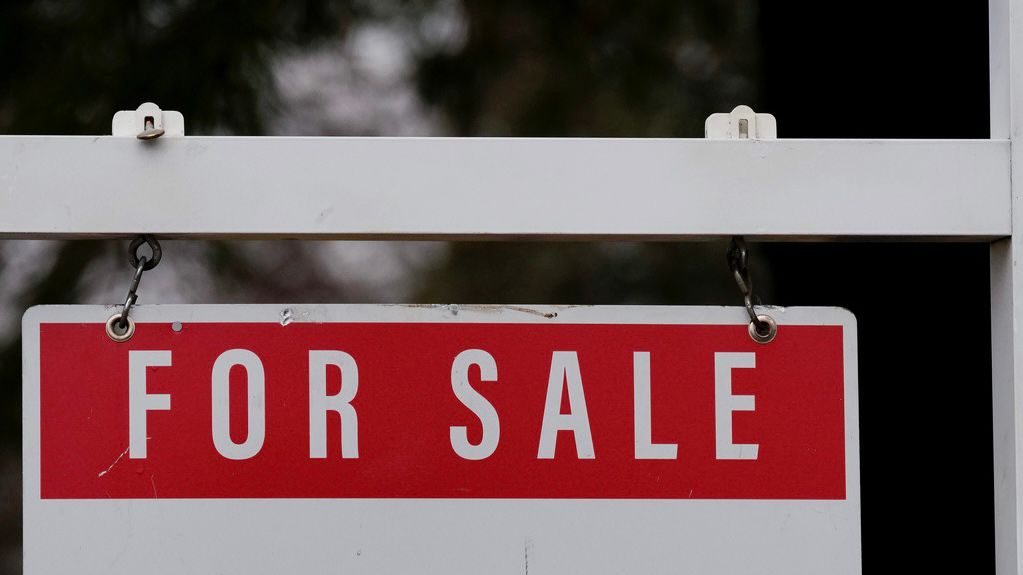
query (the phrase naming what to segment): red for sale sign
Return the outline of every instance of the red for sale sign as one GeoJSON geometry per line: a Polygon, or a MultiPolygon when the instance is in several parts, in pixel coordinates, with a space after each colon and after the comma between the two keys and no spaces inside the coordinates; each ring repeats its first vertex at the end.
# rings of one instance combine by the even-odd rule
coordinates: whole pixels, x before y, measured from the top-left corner
{"type": "Polygon", "coordinates": [[[66,569],[70,544],[75,565],[116,559],[112,572],[174,572],[172,558],[197,559],[199,571],[248,573],[322,569],[432,571],[430,557],[447,550],[437,572],[521,571],[522,555],[533,549],[532,567],[605,573],[647,564],[646,572],[674,572],[682,564],[708,572],[859,572],[859,515],[854,320],[842,310],[814,308],[778,310],[779,336],[766,345],[749,338],[742,308],[617,307],[299,306],[162,306],[137,308],[135,335],[123,344],[107,338],[102,323],[113,310],[80,306],[37,308],[25,317],[25,455],[26,573],[66,569]],[[394,551],[394,545],[430,547],[426,556],[394,551]],[[176,541],[166,563],[153,564],[154,545],[166,556],[168,541],[176,541]],[[265,553],[295,537],[309,545],[265,553]],[[495,540],[466,546],[489,529],[495,540]],[[216,549],[234,549],[236,559],[226,560],[216,549]],[[136,544],[120,548],[125,529],[136,544]],[[71,544],[92,538],[96,545],[71,544]]]}

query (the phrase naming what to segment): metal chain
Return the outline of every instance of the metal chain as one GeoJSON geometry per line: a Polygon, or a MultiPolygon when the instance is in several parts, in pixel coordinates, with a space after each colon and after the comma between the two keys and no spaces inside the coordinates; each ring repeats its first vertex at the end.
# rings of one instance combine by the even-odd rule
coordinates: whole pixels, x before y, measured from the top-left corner
{"type": "Polygon", "coordinates": [[[159,242],[151,235],[141,235],[134,239],[129,246],[129,262],[135,270],[131,280],[121,312],[110,317],[106,323],[106,333],[113,341],[124,342],[131,338],[134,332],[134,324],[129,315],[138,298],[137,292],[143,273],[156,267],[162,258],[162,252],[159,242]],[[143,244],[147,244],[152,252],[150,258],[138,253],[143,244]]]}
{"type": "Polygon", "coordinates": [[[158,241],[152,235],[140,235],[133,240],[129,246],[129,263],[133,268],[138,267],[140,259],[144,256],[139,256],[139,248],[144,244],[148,245],[151,251],[151,255],[144,267],[144,271],[149,271],[157,266],[162,258],[162,250],[158,241]]]}
{"type": "Polygon", "coordinates": [[[774,320],[769,315],[757,314],[754,305],[755,297],[753,293],[753,286],[748,267],[749,256],[746,244],[742,236],[734,236],[731,240],[726,255],[727,260],[734,279],[743,297],[744,306],[750,319],[749,331],[751,338],[760,343],[768,343],[773,340],[777,332],[777,326],[774,320]]]}

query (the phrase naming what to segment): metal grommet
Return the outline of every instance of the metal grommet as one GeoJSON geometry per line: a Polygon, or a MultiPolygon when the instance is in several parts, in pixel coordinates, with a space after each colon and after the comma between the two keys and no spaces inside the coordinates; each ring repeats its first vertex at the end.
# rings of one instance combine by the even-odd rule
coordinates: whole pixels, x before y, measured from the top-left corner
{"type": "Polygon", "coordinates": [[[105,329],[106,333],[111,340],[121,343],[130,340],[135,331],[135,323],[130,317],[126,318],[126,325],[122,320],[122,313],[116,313],[109,318],[105,324],[105,329]]]}
{"type": "Polygon", "coordinates": [[[756,342],[760,344],[767,344],[774,340],[777,334],[778,328],[776,321],[770,315],[757,315],[757,321],[751,321],[748,326],[748,332],[751,338],[756,342]],[[758,327],[757,322],[761,323],[761,328],[766,326],[766,331],[761,331],[758,327]]]}

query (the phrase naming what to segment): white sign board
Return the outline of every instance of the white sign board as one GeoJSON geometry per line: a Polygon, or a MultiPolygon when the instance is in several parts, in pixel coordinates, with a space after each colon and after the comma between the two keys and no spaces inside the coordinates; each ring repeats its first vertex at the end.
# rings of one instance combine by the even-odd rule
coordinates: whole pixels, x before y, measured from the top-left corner
{"type": "Polygon", "coordinates": [[[103,325],[114,309],[100,306],[33,307],[24,319],[24,502],[25,573],[175,574],[188,573],[532,573],[856,574],[860,572],[860,509],[855,319],[837,308],[777,308],[778,338],[766,345],[750,340],[743,308],[659,307],[238,305],[234,306],[141,306],[131,311],[138,327],[132,339],[121,344],[106,337],[103,325]]]}

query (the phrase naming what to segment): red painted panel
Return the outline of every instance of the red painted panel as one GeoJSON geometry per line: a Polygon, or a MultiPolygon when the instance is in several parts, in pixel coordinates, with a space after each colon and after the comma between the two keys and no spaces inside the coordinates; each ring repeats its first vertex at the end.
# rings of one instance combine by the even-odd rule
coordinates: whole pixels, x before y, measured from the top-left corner
{"type": "MultiPolygon", "coordinates": [[[[41,486],[43,499],[140,498],[547,498],[714,499],[844,499],[846,495],[842,326],[784,326],[773,343],[759,346],[749,339],[744,325],[333,323],[315,324],[189,323],[179,333],[162,324],[140,324],[132,341],[114,344],[98,324],[42,324],[41,329],[41,486]],[[211,369],[219,354],[239,347],[259,356],[266,376],[266,436],[261,450],[249,460],[227,460],[214,447],[211,429],[211,369]],[[341,459],[339,416],[328,417],[328,459],[309,458],[309,350],[342,350],[358,362],[359,386],[353,404],[358,416],[358,459],[341,459]],[[576,351],[578,357],[596,458],[579,460],[571,432],[559,433],[555,459],[536,458],[553,351],[576,351]],[[494,455],[479,461],[462,460],[451,448],[450,426],[468,426],[470,441],[480,440],[480,420],[456,398],[451,385],[451,362],[460,351],[473,348],[487,350],[497,362],[498,381],[481,383],[479,369],[470,370],[470,383],[494,405],[500,419],[500,440],[494,455]],[[755,395],[756,411],[733,413],[734,442],[759,444],[757,460],[715,459],[714,352],[755,352],[756,368],[732,371],[733,393],[755,395]],[[172,366],[147,369],[147,392],[171,395],[171,410],[148,412],[148,455],[134,460],[126,452],[129,436],[128,355],[130,350],[171,350],[172,366]],[[653,442],[679,444],[676,460],[636,460],[634,448],[633,411],[633,352],[650,351],[653,442]]],[[[246,434],[244,369],[231,371],[232,437],[240,442],[246,434]]],[[[330,394],[340,386],[340,371],[329,371],[330,394]]]]}

